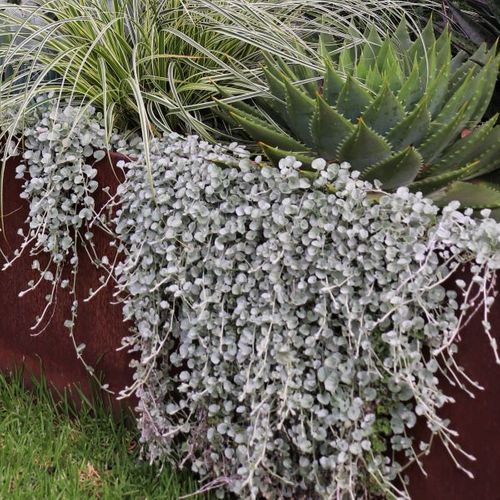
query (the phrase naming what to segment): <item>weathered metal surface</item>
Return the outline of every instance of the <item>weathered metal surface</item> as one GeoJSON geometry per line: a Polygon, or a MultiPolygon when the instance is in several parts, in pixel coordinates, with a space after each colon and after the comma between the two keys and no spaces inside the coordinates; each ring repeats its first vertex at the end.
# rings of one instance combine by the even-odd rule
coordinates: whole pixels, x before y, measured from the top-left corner
{"type": "MultiPolygon", "coordinates": [[[[494,355],[488,339],[482,327],[482,313],[476,315],[463,332],[457,359],[469,377],[480,384],[485,390],[474,390],[474,399],[458,388],[442,382],[447,393],[453,396],[456,402],[445,407],[441,414],[451,420],[451,427],[460,434],[454,440],[460,444],[463,450],[475,457],[477,461],[471,461],[455,451],[456,456],[461,464],[474,474],[474,479],[470,478],[456,467],[442,443],[437,441],[433,444],[431,453],[423,459],[424,468],[428,475],[427,479],[416,465],[409,470],[411,496],[413,500],[500,500],[500,365],[496,364],[494,355]]],[[[500,297],[498,297],[491,312],[492,333],[500,346],[500,297]]],[[[417,434],[423,435],[425,429],[419,428],[417,434]]]]}
{"type": "MultiPolygon", "coordinates": [[[[74,345],[63,322],[71,317],[70,309],[73,298],[66,290],[58,289],[56,303],[48,316],[50,320],[43,332],[35,336],[31,328],[46,304],[45,297],[49,286],[43,286],[21,297],[17,294],[26,288],[29,281],[37,277],[36,272],[31,269],[32,258],[28,251],[8,269],[0,273],[0,370],[5,371],[23,367],[28,382],[32,375],[38,376],[42,368],[50,385],[60,391],[77,383],[88,393],[90,389],[88,373],[81,362],[77,360],[74,345]]],[[[90,288],[96,289],[99,285],[99,278],[102,274],[91,262],[84,250],[78,252],[80,257],[77,283],[77,296],[80,301],[75,329],[76,342],[87,344],[83,356],[89,365],[94,367],[101,378],[116,392],[131,383],[133,371],[129,367],[131,356],[125,351],[115,351],[120,345],[122,337],[128,334],[128,325],[124,324],[120,305],[109,305],[116,301],[111,283],[89,302],[82,302],[88,295],[90,288]]],[[[12,160],[6,166],[3,189],[4,229],[0,235],[0,248],[4,254],[11,256],[22,239],[17,234],[18,228],[23,227],[28,211],[27,203],[19,198],[22,182],[15,179],[16,161],[12,160]]],[[[118,172],[110,166],[110,162],[106,159],[97,164],[98,170],[97,179],[101,187],[109,186],[112,192],[118,184],[118,172]]],[[[94,239],[98,255],[107,254],[111,261],[114,250],[109,246],[110,240],[104,231],[96,230],[94,239]]],[[[97,205],[102,204],[108,195],[100,190],[97,196],[97,205]]],[[[120,159],[119,155],[113,154],[110,159],[113,164],[120,159]]],[[[64,270],[69,277],[70,268],[64,270]]]]}

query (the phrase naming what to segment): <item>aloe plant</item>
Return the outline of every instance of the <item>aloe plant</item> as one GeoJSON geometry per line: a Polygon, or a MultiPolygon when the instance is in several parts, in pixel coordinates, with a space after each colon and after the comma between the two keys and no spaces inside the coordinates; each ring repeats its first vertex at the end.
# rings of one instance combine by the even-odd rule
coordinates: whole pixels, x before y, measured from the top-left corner
{"type": "MultiPolygon", "coordinates": [[[[438,30],[448,21],[453,34],[453,42],[455,50],[463,50],[469,54],[473,53],[482,42],[493,45],[500,36],[500,0],[443,0],[440,15],[442,22],[437,24],[438,30]]],[[[500,107],[500,80],[497,80],[496,88],[486,116],[492,116],[500,107]]]]}
{"type": "Polygon", "coordinates": [[[289,66],[283,60],[268,58],[265,73],[268,89],[267,96],[250,103],[222,106],[252,139],[258,142],[265,154],[275,163],[282,157],[292,155],[302,161],[306,169],[317,156],[333,162],[347,161],[367,180],[379,180],[385,190],[394,190],[400,186],[407,186],[414,191],[420,191],[442,204],[458,199],[464,207],[500,209],[500,185],[496,171],[500,166],[500,127],[496,126],[498,115],[480,124],[492,95],[499,69],[499,58],[494,47],[481,46],[470,59],[465,60],[462,55],[451,57],[451,34],[447,28],[437,39],[430,21],[419,37],[412,41],[404,19],[394,34],[382,40],[373,28],[360,48],[351,46],[347,43],[337,51],[333,40],[322,38],[319,49],[325,67],[322,75],[304,66],[289,66]]]}

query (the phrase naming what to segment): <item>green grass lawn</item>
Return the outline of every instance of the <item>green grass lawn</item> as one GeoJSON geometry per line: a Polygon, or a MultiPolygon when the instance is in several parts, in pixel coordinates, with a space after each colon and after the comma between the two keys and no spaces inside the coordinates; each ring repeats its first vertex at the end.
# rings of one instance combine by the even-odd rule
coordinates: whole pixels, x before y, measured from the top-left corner
{"type": "Polygon", "coordinates": [[[67,402],[55,403],[44,385],[40,383],[31,393],[25,390],[18,376],[8,381],[0,375],[0,499],[87,499],[91,498],[114,499],[176,499],[197,489],[192,478],[166,469],[160,471],[138,460],[137,430],[125,418],[113,419],[101,404],[96,405],[84,404],[76,417],[67,402]]]}

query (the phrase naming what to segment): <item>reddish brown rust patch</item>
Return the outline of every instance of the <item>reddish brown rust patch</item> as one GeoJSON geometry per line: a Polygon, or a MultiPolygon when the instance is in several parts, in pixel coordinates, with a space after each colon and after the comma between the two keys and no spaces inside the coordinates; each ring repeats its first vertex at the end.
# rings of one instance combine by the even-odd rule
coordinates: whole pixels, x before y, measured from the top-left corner
{"type": "MultiPolygon", "coordinates": [[[[423,463],[429,477],[425,478],[417,467],[413,466],[409,471],[410,481],[410,491],[412,500],[480,500],[500,500],[500,366],[495,363],[495,358],[488,340],[481,325],[482,315],[477,314],[464,330],[457,359],[470,378],[484,387],[484,391],[476,391],[474,400],[463,391],[443,383],[446,393],[452,395],[456,401],[443,409],[442,415],[451,420],[451,427],[460,434],[456,439],[465,451],[475,456],[478,461],[472,462],[455,452],[461,464],[474,474],[475,479],[471,479],[463,472],[457,469],[441,443],[436,441],[429,456],[424,458],[423,463]]],[[[498,297],[491,311],[492,334],[500,345],[500,297],[498,297]]],[[[425,435],[425,429],[419,428],[416,435],[425,435]]],[[[497,279],[497,287],[499,283],[500,274],[497,279]]]]}

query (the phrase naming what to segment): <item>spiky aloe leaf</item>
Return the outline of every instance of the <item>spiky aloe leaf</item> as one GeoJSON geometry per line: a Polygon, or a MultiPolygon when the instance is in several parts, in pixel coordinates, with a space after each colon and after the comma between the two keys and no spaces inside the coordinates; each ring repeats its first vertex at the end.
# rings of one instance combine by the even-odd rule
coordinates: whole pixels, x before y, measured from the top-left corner
{"type": "Polygon", "coordinates": [[[334,68],[330,61],[327,61],[325,74],[323,84],[323,95],[328,104],[332,106],[336,106],[338,98],[341,92],[345,82],[342,78],[334,68]]]}
{"type": "Polygon", "coordinates": [[[434,21],[432,13],[424,29],[421,34],[421,37],[417,38],[416,44],[419,49],[421,44],[424,51],[429,49],[436,41],[434,29],[434,21]]]}
{"type": "Polygon", "coordinates": [[[434,193],[430,196],[439,206],[444,206],[452,201],[457,200],[465,207],[469,207],[474,209],[493,208],[491,209],[500,208],[500,190],[497,189],[497,186],[486,182],[472,182],[456,181],[442,191],[434,193]]]}
{"type": "Polygon", "coordinates": [[[391,90],[395,92],[399,91],[401,88],[405,79],[405,76],[401,67],[399,61],[393,61],[388,63],[385,69],[382,74],[384,78],[388,83],[391,90]]]}
{"type": "Polygon", "coordinates": [[[312,121],[316,106],[316,102],[312,99],[304,92],[285,79],[286,95],[286,107],[289,120],[289,126],[295,135],[310,148],[314,142],[311,130],[312,121]]]}
{"type": "Polygon", "coordinates": [[[372,66],[368,72],[365,82],[366,86],[371,89],[374,93],[378,93],[380,90],[384,82],[384,80],[382,75],[376,66],[372,66]]]}
{"type": "MultiPolygon", "coordinates": [[[[480,96],[476,109],[470,120],[469,126],[475,126],[482,118],[487,110],[495,89],[497,82],[500,60],[500,54],[497,56],[492,58],[476,77],[481,79],[480,96]]],[[[493,51],[494,54],[496,51],[496,43],[493,51]]]]}
{"type": "Polygon", "coordinates": [[[271,127],[268,123],[264,121],[235,110],[229,113],[241,126],[249,136],[253,138],[256,141],[274,145],[277,147],[287,151],[296,151],[305,152],[309,149],[304,145],[291,137],[283,131],[271,127]]]}
{"type": "Polygon", "coordinates": [[[328,160],[336,160],[338,148],[345,140],[349,136],[353,134],[355,127],[350,121],[345,118],[333,107],[328,105],[324,98],[318,95],[316,107],[311,127],[312,135],[315,141],[315,145],[319,155],[328,160]]]}
{"type": "Polygon", "coordinates": [[[415,192],[420,191],[425,195],[433,192],[450,185],[453,181],[463,180],[477,168],[478,161],[469,164],[459,169],[428,177],[418,181],[414,182],[410,185],[410,189],[415,192]]]}
{"type": "Polygon", "coordinates": [[[422,158],[414,147],[407,147],[407,148],[392,156],[364,170],[362,174],[363,179],[371,181],[378,180],[382,183],[382,187],[387,190],[391,190],[401,186],[409,185],[416,177],[422,167],[423,163],[422,158]]]}
{"type": "Polygon", "coordinates": [[[283,80],[290,78],[290,73],[295,81],[295,76],[291,71],[287,72],[281,70],[277,59],[273,60],[270,56],[264,55],[264,58],[268,65],[262,69],[267,82],[269,93],[275,98],[270,98],[259,96],[253,100],[266,111],[272,118],[276,122],[281,126],[285,125],[288,121],[286,106],[286,94],[285,87],[283,80]]]}
{"type": "Polygon", "coordinates": [[[421,100],[425,92],[426,87],[426,83],[420,74],[419,65],[418,61],[414,61],[412,67],[411,71],[398,93],[398,98],[404,105],[407,111],[409,110],[417,103],[421,100]]]}
{"type": "Polygon", "coordinates": [[[449,65],[447,68],[446,64],[442,69],[442,70],[437,76],[431,84],[427,92],[430,97],[429,102],[429,111],[431,114],[432,119],[437,121],[437,115],[443,106],[447,91],[449,79],[449,65]]]}
{"type": "Polygon", "coordinates": [[[384,135],[402,120],[405,116],[405,112],[403,107],[392,91],[387,83],[385,83],[381,91],[363,115],[363,119],[367,125],[380,134],[384,135]]]}
{"type": "Polygon", "coordinates": [[[361,55],[357,63],[355,73],[357,78],[364,80],[370,67],[372,67],[376,61],[377,57],[382,45],[382,41],[375,27],[372,26],[367,37],[367,39],[362,50],[361,55]]]}
{"type": "Polygon", "coordinates": [[[394,62],[398,60],[398,56],[392,39],[387,38],[383,43],[378,52],[376,60],[376,64],[372,64],[369,68],[376,67],[379,71],[383,71],[388,61],[394,62]]]}
{"type": "Polygon", "coordinates": [[[450,65],[451,61],[451,39],[448,28],[445,26],[445,30],[429,49],[426,58],[422,60],[421,65],[422,70],[421,72],[427,79],[427,76],[432,79],[439,75],[445,65],[450,65]]]}
{"type": "Polygon", "coordinates": [[[419,151],[424,159],[424,163],[428,164],[440,156],[440,155],[459,135],[467,120],[467,112],[470,111],[468,107],[468,103],[464,103],[452,119],[445,123],[440,127],[435,127],[434,130],[419,147],[419,151]]]}
{"type": "Polygon", "coordinates": [[[320,56],[325,62],[329,61],[333,66],[333,61],[331,57],[331,51],[328,46],[336,47],[336,43],[334,37],[330,34],[320,33],[319,40],[319,44],[318,51],[320,56]]]}
{"type": "Polygon", "coordinates": [[[284,84],[282,80],[286,78],[282,73],[280,78],[274,74],[276,72],[271,72],[265,67],[263,71],[269,88],[270,93],[276,98],[269,101],[272,108],[283,117],[286,117],[286,89],[284,84]]]}
{"type": "MultiPolygon", "coordinates": [[[[451,74],[454,75],[454,78],[458,78],[457,71],[461,71],[462,66],[469,58],[469,56],[465,51],[461,50],[452,58],[450,67],[451,71],[451,74]]],[[[469,69],[465,70],[465,74],[466,74],[468,70],[469,69]]]]}
{"type": "Polygon", "coordinates": [[[382,44],[383,43],[378,30],[375,24],[370,25],[372,26],[367,26],[364,35],[367,42],[367,46],[368,45],[374,47],[376,51],[382,44]]]}
{"type": "Polygon", "coordinates": [[[337,101],[337,110],[354,123],[360,117],[366,109],[373,101],[369,93],[350,75],[348,75],[337,101]]]}
{"type": "MultiPolygon", "coordinates": [[[[217,104],[226,111],[238,110],[258,118],[259,116],[258,110],[253,106],[241,100],[238,100],[230,104],[224,101],[213,99],[217,104]]],[[[217,87],[219,94],[226,100],[231,99],[232,95],[228,93],[225,89],[221,87],[217,87]]]]}
{"type": "Polygon", "coordinates": [[[464,53],[460,53],[452,60],[451,67],[452,71],[447,98],[450,98],[457,90],[460,87],[470,71],[477,72],[479,67],[481,67],[485,65],[488,59],[489,55],[486,44],[482,44],[471,57],[464,53]]]}
{"type": "Polygon", "coordinates": [[[456,142],[452,147],[447,150],[441,160],[431,166],[428,170],[428,175],[434,175],[458,168],[478,158],[484,150],[488,149],[492,146],[500,147],[497,142],[497,139],[489,137],[497,121],[499,115],[497,114],[485,123],[479,128],[466,137],[456,142]]]}
{"type": "Polygon", "coordinates": [[[478,167],[473,176],[467,177],[468,179],[493,172],[500,168],[500,127],[495,127],[483,144],[483,151],[478,158],[478,167]]]}
{"type": "Polygon", "coordinates": [[[434,76],[434,72],[436,67],[436,48],[435,43],[426,50],[425,57],[422,57],[419,61],[419,73],[423,81],[427,82],[431,81],[434,76]]]}
{"type": "Polygon", "coordinates": [[[297,80],[304,81],[302,84],[302,87],[307,94],[308,94],[310,98],[314,99],[317,92],[317,85],[315,81],[317,76],[312,69],[304,65],[297,65],[294,69],[294,71],[297,76],[297,80]]]}
{"type": "Polygon", "coordinates": [[[443,123],[447,123],[458,111],[462,107],[464,102],[467,102],[469,110],[467,113],[468,126],[474,127],[482,116],[491,98],[496,79],[498,72],[498,59],[492,55],[485,65],[477,74],[474,67],[471,69],[461,85],[445,104],[443,108],[437,115],[435,119],[436,123],[432,125],[432,129],[435,130],[441,127],[443,123]]]}
{"type": "Polygon", "coordinates": [[[390,145],[384,138],[366,126],[363,120],[360,119],[353,134],[344,141],[339,150],[339,158],[343,161],[349,161],[355,170],[362,172],[368,167],[384,160],[390,157],[392,152],[390,145]]]}
{"type": "Polygon", "coordinates": [[[359,60],[356,65],[354,74],[357,79],[362,81],[366,79],[368,72],[373,65],[376,54],[375,47],[367,44],[363,49],[359,60]]]}
{"type": "Polygon", "coordinates": [[[274,75],[279,78],[281,74],[284,75],[292,81],[297,81],[298,77],[292,69],[291,65],[286,62],[280,57],[272,57],[264,53],[263,56],[266,67],[268,71],[273,72],[274,75]]]}
{"type": "Polygon", "coordinates": [[[452,38],[449,27],[448,25],[445,25],[444,29],[440,36],[436,41],[437,63],[437,67],[438,71],[441,66],[451,60],[452,52],[452,43],[451,45],[452,38]]]}
{"type": "Polygon", "coordinates": [[[280,160],[286,157],[291,156],[295,157],[299,161],[305,166],[309,167],[314,159],[314,157],[312,156],[305,155],[300,152],[294,151],[289,151],[267,145],[267,144],[260,142],[259,145],[267,157],[273,164],[274,166],[278,166],[280,160]]]}
{"type": "Polygon", "coordinates": [[[254,98],[251,102],[261,107],[261,121],[244,106],[238,111],[232,109],[231,114],[250,135],[266,144],[262,149],[275,163],[280,155],[305,155],[304,163],[319,155],[333,161],[347,160],[368,179],[382,179],[385,189],[395,189],[403,183],[444,198],[450,182],[454,189],[468,189],[457,182],[464,182],[500,167],[500,132],[495,131],[493,121],[473,131],[470,137],[460,138],[463,127],[472,128],[481,117],[488,103],[497,74],[500,56],[494,56],[494,50],[479,49],[469,61],[460,54],[451,61],[450,36],[447,30],[436,40],[430,22],[420,39],[412,44],[402,21],[398,36],[381,41],[373,28],[371,42],[357,45],[361,37],[353,26],[352,40],[347,40],[338,57],[334,39],[320,38],[320,48],[325,68],[322,81],[306,82],[302,80],[316,78],[309,69],[269,59],[266,75],[270,92],[276,99],[254,98]],[[314,88],[318,95],[311,96],[314,88]]]}
{"type": "Polygon", "coordinates": [[[426,92],[429,97],[429,110],[433,118],[435,118],[442,108],[446,100],[448,90],[450,74],[450,66],[451,62],[450,59],[451,51],[450,44],[448,44],[448,50],[442,50],[446,53],[446,57],[442,60],[440,59],[440,55],[437,56],[435,72],[426,92]]]}
{"type": "Polygon", "coordinates": [[[428,52],[434,44],[436,40],[434,32],[434,26],[432,17],[431,17],[425,27],[410,48],[408,52],[411,59],[417,56],[419,60],[423,58],[424,60],[426,57],[428,52]]]}
{"type": "Polygon", "coordinates": [[[455,117],[459,109],[463,108],[464,104],[472,105],[472,101],[475,97],[478,86],[478,80],[474,78],[474,71],[472,68],[471,70],[461,85],[453,95],[448,99],[443,107],[436,117],[431,129],[433,131],[441,128],[445,124],[449,122],[454,117],[455,117]]]}
{"type": "Polygon", "coordinates": [[[397,47],[399,51],[400,56],[406,56],[408,51],[413,43],[410,36],[406,20],[406,17],[403,16],[395,32],[395,39],[397,42],[397,47]]]}
{"type": "Polygon", "coordinates": [[[365,45],[370,45],[376,48],[381,46],[383,42],[376,24],[372,23],[371,25],[367,25],[363,33],[363,38],[365,41],[365,45]]]}
{"type": "Polygon", "coordinates": [[[387,139],[396,151],[401,149],[409,145],[419,145],[426,136],[430,127],[431,119],[427,104],[428,102],[427,98],[423,98],[420,102],[418,106],[397,125],[391,130],[387,136],[387,139]]]}
{"type": "Polygon", "coordinates": [[[349,46],[349,42],[345,41],[343,49],[339,55],[338,61],[338,65],[339,71],[346,75],[350,74],[354,71],[356,58],[355,55],[355,48],[349,46]]]}

